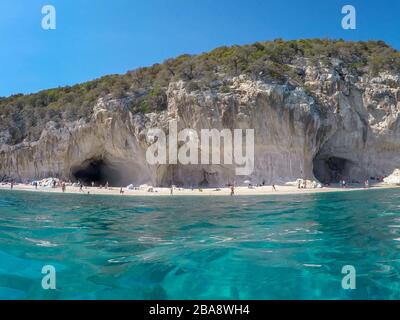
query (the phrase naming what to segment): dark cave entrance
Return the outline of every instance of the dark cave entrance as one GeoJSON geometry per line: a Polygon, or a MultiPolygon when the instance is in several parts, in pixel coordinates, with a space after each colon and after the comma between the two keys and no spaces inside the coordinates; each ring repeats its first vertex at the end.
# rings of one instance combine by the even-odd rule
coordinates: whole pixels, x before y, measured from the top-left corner
{"type": "Polygon", "coordinates": [[[104,159],[91,159],[84,161],[81,165],[73,167],[71,170],[72,175],[75,180],[80,181],[85,185],[91,185],[93,181],[96,186],[103,185],[103,186],[108,182],[110,186],[120,186],[121,182],[121,176],[120,172],[111,165],[104,159]]]}
{"type": "Polygon", "coordinates": [[[349,170],[353,165],[351,161],[343,158],[332,156],[326,156],[322,157],[318,155],[314,158],[313,165],[313,171],[314,175],[320,182],[325,183],[337,183],[344,179],[345,180],[349,180],[349,170]]]}

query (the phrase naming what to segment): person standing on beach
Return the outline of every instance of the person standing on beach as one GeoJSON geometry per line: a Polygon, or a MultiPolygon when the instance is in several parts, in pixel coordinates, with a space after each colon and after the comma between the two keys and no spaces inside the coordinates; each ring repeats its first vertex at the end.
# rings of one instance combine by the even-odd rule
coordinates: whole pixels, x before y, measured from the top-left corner
{"type": "Polygon", "coordinates": [[[173,195],[173,186],[171,186],[170,189],[170,194],[173,195]]]}
{"type": "Polygon", "coordinates": [[[14,184],[13,180],[12,182],[11,180],[11,190],[13,190],[14,184]]]}
{"type": "Polygon", "coordinates": [[[61,183],[62,191],[63,192],[67,191],[66,190],[66,185],[64,181],[61,183]]]}
{"type": "Polygon", "coordinates": [[[108,180],[105,185],[105,189],[108,189],[109,185],[108,180]]]}
{"type": "Polygon", "coordinates": [[[82,182],[79,182],[79,191],[82,192],[83,192],[83,186],[82,182]]]}
{"type": "Polygon", "coordinates": [[[92,187],[94,187],[94,183],[95,184],[93,180],[91,183],[92,187]]]}
{"type": "Polygon", "coordinates": [[[231,185],[231,194],[229,195],[233,196],[235,191],[235,189],[234,185],[231,185]]]}
{"type": "Polygon", "coordinates": [[[277,191],[275,185],[276,184],[272,184],[272,189],[273,191],[277,191]]]}
{"type": "Polygon", "coordinates": [[[124,194],[123,188],[121,186],[120,190],[120,194],[124,194]]]}

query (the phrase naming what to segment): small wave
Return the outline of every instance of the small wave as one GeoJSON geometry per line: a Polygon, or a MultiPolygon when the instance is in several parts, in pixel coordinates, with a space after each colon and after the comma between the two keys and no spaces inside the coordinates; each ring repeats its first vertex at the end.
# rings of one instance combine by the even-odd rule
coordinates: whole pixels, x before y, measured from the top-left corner
{"type": "Polygon", "coordinates": [[[24,239],[34,243],[38,246],[43,247],[57,247],[58,245],[45,240],[35,239],[30,238],[26,238],[24,239]]]}
{"type": "Polygon", "coordinates": [[[318,264],[304,264],[302,265],[306,267],[319,268],[323,266],[319,264],[318,264]]]}
{"type": "Polygon", "coordinates": [[[215,240],[218,242],[229,242],[235,239],[231,237],[214,236],[210,236],[210,239],[215,240]]]}
{"type": "Polygon", "coordinates": [[[318,241],[322,241],[324,239],[319,238],[313,239],[280,239],[266,238],[265,240],[270,242],[287,243],[305,243],[318,241]]]}
{"type": "Polygon", "coordinates": [[[107,261],[108,263],[117,264],[126,263],[130,261],[127,261],[127,258],[129,257],[119,257],[121,258],[117,258],[109,259],[107,261]]]}

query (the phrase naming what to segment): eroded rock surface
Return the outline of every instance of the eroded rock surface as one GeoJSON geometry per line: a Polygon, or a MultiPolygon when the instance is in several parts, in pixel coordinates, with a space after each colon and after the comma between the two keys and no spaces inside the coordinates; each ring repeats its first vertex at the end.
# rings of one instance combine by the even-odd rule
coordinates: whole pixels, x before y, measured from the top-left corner
{"type": "Polygon", "coordinates": [[[0,177],[21,180],[37,179],[50,176],[74,180],[78,178],[86,181],[95,180],[103,183],[108,180],[113,185],[141,184],[162,185],[175,184],[189,186],[204,184],[218,185],[249,180],[253,183],[284,183],[298,178],[317,179],[323,182],[334,182],[343,179],[350,181],[361,181],[370,177],[387,176],[400,166],[400,78],[398,74],[383,72],[374,77],[367,75],[360,77],[349,72],[338,59],[333,59],[329,65],[314,64],[303,58],[290,67],[305,75],[305,84],[300,84],[290,79],[283,84],[272,81],[256,81],[243,75],[225,80],[229,90],[190,91],[183,81],[171,83],[167,92],[168,109],[159,113],[133,114],[127,108],[129,97],[121,99],[102,98],[97,101],[90,121],[76,121],[57,127],[51,122],[47,123],[38,141],[22,143],[15,145],[0,144],[0,177]],[[152,166],[147,163],[145,156],[149,141],[145,138],[149,128],[156,127],[168,130],[168,120],[177,119],[179,128],[208,129],[255,129],[255,157],[253,174],[246,176],[235,176],[235,165],[162,165],[152,166]]]}

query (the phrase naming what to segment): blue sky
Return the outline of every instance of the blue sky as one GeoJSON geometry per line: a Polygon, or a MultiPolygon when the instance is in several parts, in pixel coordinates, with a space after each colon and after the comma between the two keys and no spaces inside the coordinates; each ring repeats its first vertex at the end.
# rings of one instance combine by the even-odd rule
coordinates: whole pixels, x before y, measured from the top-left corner
{"type": "Polygon", "coordinates": [[[43,89],[79,83],[112,73],[122,73],[140,66],[146,66],[185,53],[201,53],[222,45],[243,44],[280,38],[291,39],[320,37],[358,40],[381,39],[400,50],[400,1],[386,0],[302,0],[96,0],[1,0],[0,7],[0,97],[16,93],[30,93],[43,89]],[[341,25],[341,7],[347,4],[355,5],[357,12],[357,30],[342,30],[341,25]],[[57,11],[57,29],[44,31],[41,27],[42,7],[48,4],[54,5],[57,11]]]}

